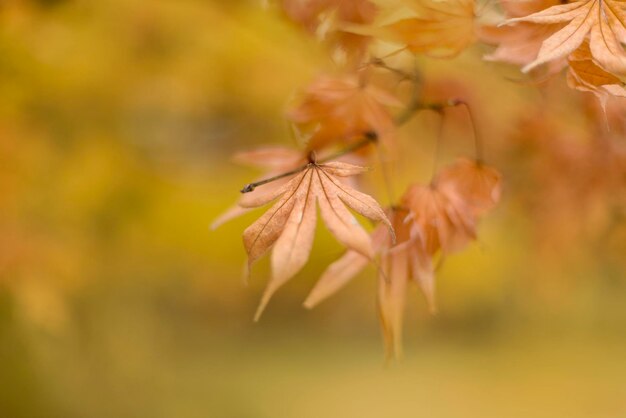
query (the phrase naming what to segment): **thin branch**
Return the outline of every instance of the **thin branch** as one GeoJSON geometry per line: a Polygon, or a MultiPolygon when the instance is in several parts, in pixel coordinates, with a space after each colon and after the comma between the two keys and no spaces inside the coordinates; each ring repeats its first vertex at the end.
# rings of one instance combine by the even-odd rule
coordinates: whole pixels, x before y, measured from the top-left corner
{"type": "MultiPolygon", "coordinates": [[[[411,74],[389,66],[382,59],[374,58],[368,64],[385,69],[413,82],[413,90],[411,98],[404,111],[394,119],[395,125],[400,126],[407,122],[420,110],[432,110],[442,115],[442,123],[439,129],[435,159],[438,158],[440,137],[443,128],[444,108],[449,107],[464,106],[469,116],[473,131],[476,159],[479,163],[483,158],[482,142],[473,113],[468,103],[460,99],[454,99],[439,103],[425,103],[421,101],[421,78],[417,69],[411,74]]],[[[260,186],[298,173],[306,169],[312,164],[320,164],[334,160],[344,155],[351,153],[372,143],[376,143],[378,139],[377,133],[373,131],[363,133],[363,139],[334,154],[323,159],[318,162],[314,155],[308,155],[309,162],[293,170],[256,182],[247,184],[241,189],[241,193],[250,193],[260,186]]],[[[389,176],[385,169],[381,156],[378,154],[390,202],[394,199],[389,176]]],[[[436,159],[433,167],[436,168],[436,159]]]]}
{"type": "Polygon", "coordinates": [[[418,110],[424,109],[423,105],[419,99],[418,87],[414,87],[414,92],[409,103],[405,109],[401,114],[397,116],[394,122],[397,126],[401,126],[410,120],[418,110]]]}
{"type": "Polygon", "coordinates": [[[469,116],[474,138],[474,142],[476,158],[479,162],[483,160],[483,150],[481,138],[475,118],[470,105],[465,101],[461,99],[453,99],[440,103],[425,103],[421,101],[421,92],[422,80],[417,64],[413,74],[404,71],[387,65],[383,59],[379,58],[372,58],[368,64],[377,67],[382,68],[395,74],[401,77],[402,80],[408,80],[413,82],[413,91],[409,102],[403,112],[395,118],[395,125],[400,126],[407,122],[420,110],[433,110],[443,115],[443,108],[450,107],[463,106],[466,110],[469,116]]]}
{"type": "Polygon", "coordinates": [[[376,143],[378,139],[377,133],[373,131],[369,131],[363,134],[364,138],[361,140],[347,147],[342,150],[323,159],[318,162],[323,163],[331,161],[360,149],[372,143],[376,143]]]}
{"type": "Polygon", "coordinates": [[[407,75],[408,78],[413,81],[413,89],[410,100],[405,109],[401,114],[396,117],[395,122],[396,126],[401,126],[407,122],[413,117],[415,113],[423,107],[423,103],[421,102],[422,88],[422,78],[416,64],[413,76],[407,75]]]}
{"type": "Polygon", "coordinates": [[[400,69],[392,67],[385,63],[383,59],[379,58],[372,58],[368,64],[372,66],[384,69],[397,75],[402,79],[409,80],[419,83],[421,82],[421,78],[418,73],[409,73],[400,69]]]}

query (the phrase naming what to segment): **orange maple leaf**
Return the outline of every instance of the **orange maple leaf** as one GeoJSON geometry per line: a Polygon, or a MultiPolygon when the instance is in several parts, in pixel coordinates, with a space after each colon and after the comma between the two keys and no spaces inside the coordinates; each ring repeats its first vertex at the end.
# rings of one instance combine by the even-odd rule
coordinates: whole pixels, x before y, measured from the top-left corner
{"type": "Polygon", "coordinates": [[[459,250],[476,237],[475,225],[476,220],[470,207],[458,193],[452,193],[447,189],[441,188],[437,181],[428,185],[414,184],[408,190],[405,196],[406,205],[410,210],[409,218],[414,222],[414,235],[421,240],[428,254],[434,255],[440,250],[445,253],[451,253],[459,250]]]}
{"type": "Polygon", "coordinates": [[[475,0],[414,0],[409,5],[417,16],[403,19],[384,27],[389,31],[389,39],[406,45],[409,50],[415,53],[420,53],[435,57],[454,57],[471,44],[475,39],[475,0]]]}
{"type": "MultiPolygon", "coordinates": [[[[485,55],[484,60],[503,62],[518,65],[526,65],[532,62],[536,57],[544,40],[562,28],[564,24],[543,25],[527,22],[520,22],[513,26],[503,26],[485,25],[480,27],[479,36],[482,42],[498,46],[492,53],[485,55]]],[[[500,0],[500,5],[508,18],[522,17],[562,3],[558,0],[544,0],[514,1],[500,0]]],[[[550,69],[549,73],[556,73],[566,65],[564,58],[554,62],[550,69]]]]}
{"type": "Polygon", "coordinates": [[[361,55],[365,50],[371,38],[365,35],[358,34],[347,31],[345,26],[369,24],[373,22],[379,9],[370,0],[344,0],[340,1],[328,0],[282,0],[281,6],[287,16],[292,20],[300,24],[311,33],[318,31],[323,22],[329,21],[326,38],[331,44],[344,50],[349,55],[361,55]]]}
{"type": "Polygon", "coordinates": [[[404,205],[410,209],[410,216],[414,222],[414,234],[421,239],[428,254],[434,256],[440,249],[445,255],[461,249],[476,237],[476,224],[479,217],[489,211],[498,203],[501,193],[501,176],[499,172],[481,162],[460,158],[453,164],[443,169],[429,185],[414,184],[410,186],[403,199],[404,205]]]}
{"type": "Polygon", "coordinates": [[[389,143],[394,130],[394,121],[388,107],[401,107],[402,103],[394,96],[386,91],[369,83],[365,84],[355,75],[349,75],[338,78],[324,76],[319,78],[309,85],[305,92],[301,101],[298,105],[287,112],[287,117],[297,125],[302,131],[311,132],[307,146],[309,150],[319,150],[325,147],[339,143],[349,144],[362,137],[365,132],[375,132],[382,143],[389,143]]]}
{"type": "Polygon", "coordinates": [[[544,40],[535,60],[522,68],[525,73],[542,64],[565,57],[574,51],[588,38],[591,54],[595,62],[607,71],[616,74],[626,74],[626,53],[621,44],[626,42],[626,12],[624,8],[626,4],[620,0],[581,0],[565,4],[557,5],[530,15],[507,20],[504,24],[509,24],[517,22],[530,22],[542,24],[551,24],[567,23],[564,27],[544,40]]]}
{"type": "Polygon", "coordinates": [[[472,212],[474,216],[480,216],[493,209],[500,200],[502,189],[502,176],[495,168],[488,166],[482,162],[466,158],[459,158],[455,163],[448,166],[441,170],[437,177],[436,181],[440,189],[444,190],[448,195],[458,194],[469,208],[472,212]]]}
{"type": "Polygon", "coordinates": [[[312,248],[317,215],[316,206],[319,206],[322,218],[330,231],[338,241],[370,260],[374,254],[371,239],[347,208],[348,207],[371,220],[383,222],[393,232],[391,224],[379,204],[371,197],[354,189],[342,182],[339,178],[352,176],[365,172],[366,168],[339,162],[330,162],[322,164],[309,163],[304,170],[296,175],[285,185],[269,194],[265,194],[247,202],[249,207],[258,207],[277,199],[276,203],[260,218],[245,230],[243,236],[244,245],[248,254],[249,267],[273,246],[271,259],[272,269],[272,277],[264,293],[255,317],[257,321],[274,292],[302,269],[308,259],[312,248]]]}
{"type": "Polygon", "coordinates": [[[606,71],[594,62],[588,43],[586,41],[575,51],[568,57],[569,67],[567,75],[567,81],[569,86],[580,91],[592,92],[598,99],[604,109],[607,101],[611,96],[618,97],[626,97],[626,89],[623,82],[616,76],[606,71]]]}

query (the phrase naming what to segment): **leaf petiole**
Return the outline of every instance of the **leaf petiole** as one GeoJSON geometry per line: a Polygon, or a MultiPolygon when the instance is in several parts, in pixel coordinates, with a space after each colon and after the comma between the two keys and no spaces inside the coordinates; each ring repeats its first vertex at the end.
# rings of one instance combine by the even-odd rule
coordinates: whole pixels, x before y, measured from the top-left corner
{"type": "Polygon", "coordinates": [[[322,164],[336,159],[344,155],[349,154],[369,144],[377,141],[378,137],[376,133],[372,131],[369,131],[364,134],[364,138],[342,150],[319,161],[315,161],[314,155],[310,153],[309,158],[310,162],[290,171],[252,183],[246,184],[240,191],[242,194],[252,192],[258,187],[272,182],[298,173],[308,168],[312,165],[322,164]]]}

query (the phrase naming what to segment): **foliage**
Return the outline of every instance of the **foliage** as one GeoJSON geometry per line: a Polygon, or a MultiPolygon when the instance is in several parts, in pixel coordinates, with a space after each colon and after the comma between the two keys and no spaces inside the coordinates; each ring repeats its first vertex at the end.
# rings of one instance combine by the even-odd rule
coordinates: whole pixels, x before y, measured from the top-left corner
{"type": "MultiPolygon", "coordinates": [[[[431,312],[435,312],[435,273],[444,258],[476,239],[478,220],[493,210],[501,198],[502,174],[485,162],[483,140],[475,116],[475,105],[452,94],[440,101],[429,101],[425,92],[429,83],[420,70],[420,57],[452,60],[478,41],[497,46],[484,59],[523,66],[522,71],[539,82],[539,68],[551,78],[567,68],[567,83],[571,88],[595,94],[602,109],[591,120],[605,137],[608,133],[607,103],[625,95],[623,77],[625,73],[626,3],[615,0],[586,0],[559,2],[540,0],[518,3],[503,0],[498,4],[477,4],[474,0],[344,1],[284,0],[276,5],[292,20],[327,45],[336,68],[333,74],[324,75],[311,82],[286,113],[303,151],[298,161],[309,160],[299,168],[295,164],[270,173],[270,177],[245,187],[241,192],[254,195],[238,202],[242,208],[258,207],[276,200],[273,207],[243,233],[250,265],[272,247],[272,278],[265,292],[256,319],[272,294],[303,267],[311,252],[316,218],[315,201],[319,204],[325,224],[348,251],[327,269],[304,304],[310,308],[337,291],[370,262],[375,264],[379,274],[378,307],[388,355],[399,355],[407,283],[415,282],[426,297],[431,312]],[[434,172],[430,182],[410,184],[399,201],[393,200],[393,179],[390,166],[401,160],[412,161],[397,140],[398,132],[418,111],[433,111],[441,116],[439,141],[446,121],[445,116],[450,107],[464,108],[469,117],[475,149],[473,158],[460,158],[456,163],[434,172]],[[372,165],[379,161],[391,161],[377,167],[391,200],[385,214],[370,196],[355,190],[368,188],[366,178],[348,186],[336,176],[362,176],[363,169],[330,160],[348,156],[372,165]],[[343,204],[370,219],[384,222],[390,229],[378,226],[369,239],[343,204]],[[317,155],[325,155],[323,165],[316,162],[317,155]]],[[[282,159],[282,149],[256,151],[273,161],[282,159]]],[[[625,178],[622,162],[610,178],[625,178]]],[[[623,124],[623,103],[618,104],[617,124],[623,124]]],[[[242,213],[236,208],[225,217],[242,213]]],[[[612,150],[605,157],[612,158],[612,150]]]]}
{"type": "MultiPolygon", "coordinates": [[[[625,170],[624,75],[619,71],[622,30],[618,18],[623,2],[568,2],[597,14],[581,20],[559,0],[486,2],[381,0],[371,1],[273,1],[265,11],[256,1],[7,0],[0,7],[0,84],[3,94],[0,116],[0,275],[2,320],[15,321],[17,339],[31,325],[52,333],[76,332],[76,341],[102,341],[94,321],[84,324],[86,304],[105,319],[123,305],[127,311],[114,317],[107,333],[135,318],[134,304],[153,303],[161,318],[171,316],[173,304],[182,313],[176,327],[221,336],[239,329],[273,338],[266,328],[297,326],[313,341],[321,331],[349,338],[369,332],[376,303],[389,352],[400,352],[401,322],[412,325],[403,332],[410,345],[427,335],[485,334],[558,323],[557,317],[577,326],[609,320],[619,326],[625,259],[625,170]],[[373,255],[367,258],[319,226],[306,264],[273,299],[258,330],[248,323],[260,281],[253,279],[245,292],[237,279],[246,252],[240,250],[240,234],[262,211],[247,204],[280,189],[312,163],[345,163],[371,169],[339,181],[378,200],[396,234],[395,245],[384,222],[374,225],[355,211],[356,223],[368,233],[373,255]],[[576,49],[522,72],[538,58],[544,42],[573,23],[585,33],[576,49]],[[281,177],[244,194],[219,222],[241,217],[209,234],[204,226],[235,199],[242,184],[281,177]],[[310,292],[305,307],[330,299],[312,312],[294,310],[292,304],[310,292]],[[538,22],[537,14],[557,6],[558,23],[538,22]],[[136,298],[120,299],[124,286],[137,286],[136,298]],[[224,156],[232,153],[248,169],[230,165],[224,156]],[[105,308],[97,304],[107,291],[112,303],[105,308]],[[597,34],[605,34],[605,45],[599,44],[597,34]]],[[[271,277],[264,260],[254,265],[253,274],[271,277]]],[[[139,323],[120,342],[146,327],[139,323]]],[[[39,338],[20,353],[41,345],[39,338]]],[[[160,345],[157,337],[145,347],[160,345]]]]}

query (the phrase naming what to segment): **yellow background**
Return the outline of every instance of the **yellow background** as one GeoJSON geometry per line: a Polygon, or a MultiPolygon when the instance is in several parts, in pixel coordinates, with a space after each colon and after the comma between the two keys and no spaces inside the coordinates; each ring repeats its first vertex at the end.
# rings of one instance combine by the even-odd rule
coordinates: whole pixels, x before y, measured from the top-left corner
{"type": "MultiPolygon", "coordinates": [[[[229,163],[232,152],[263,144],[292,144],[283,113],[287,101],[316,74],[332,68],[325,51],[276,12],[251,1],[147,0],[6,0],[0,3],[0,418],[41,417],[357,417],[626,418],[626,312],[622,252],[610,260],[599,258],[583,243],[575,243],[577,257],[538,255],[529,228],[532,221],[517,202],[506,176],[524,175],[505,168],[505,194],[501,206],[480,225],[480,241],[446,261],[438,275],[439,316],[429,317],[422,297],[412,288],[407,315],[405,360],[385,366],[375,309],[375,272],[369,269],[335,297],[309,312],[300,305],[322,270],[341,254],[341,249],[321,227],[308,266],[275,296],[260,323],[250,321],[269,272],[266,259],[257,266],[247,287],[240,278],[245,259],[240,233],[259,213],[247,215],[210,232],[211,221],[237,199],[238,189],[260,173],[229,163]]],[[[472,85],[484,110],[479,117],[489,148],[501,150],[514,116],[539,97],[534,89],[506,80],[520,74],[480,61],[480,48],[447,63],[425,61],[426,72],[452,74],[472,85]]],[[[399,163],[398,189],[415,179],[425,181],[431,168],[435,117],[421,114],[405,130],[401,141],[411,159],[399,163]]],[[[452,155],[461,141],[449,144],[452,155]]]]}

